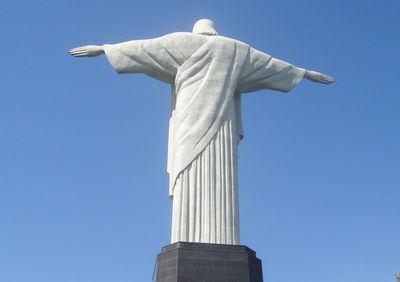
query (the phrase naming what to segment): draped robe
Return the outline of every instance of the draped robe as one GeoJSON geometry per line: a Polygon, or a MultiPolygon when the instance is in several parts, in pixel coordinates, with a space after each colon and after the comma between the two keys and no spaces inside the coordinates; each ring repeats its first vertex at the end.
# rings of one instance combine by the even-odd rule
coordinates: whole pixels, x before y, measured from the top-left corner
{"type": "Polygon", "coordinates": [[[252,48],[246,44],[236,40],[220,36],[209,36],[200,34],[180,32],[149,40],[137,40],[111,45],[104,45],[105,54],[113,68],[119,73],[143,73],[164,82],[171,84],[171,110],[168,149],[168,161],[167,170],[170,176],[169,196],[173,201],[171,243],[179,241],[228,244],[240,244],[237,175],[237,146],[243,135],[240,114],[240,98],[242,93],[266,89],[288,92],[303,78],[305,70],[284,62],[252,48]]]}

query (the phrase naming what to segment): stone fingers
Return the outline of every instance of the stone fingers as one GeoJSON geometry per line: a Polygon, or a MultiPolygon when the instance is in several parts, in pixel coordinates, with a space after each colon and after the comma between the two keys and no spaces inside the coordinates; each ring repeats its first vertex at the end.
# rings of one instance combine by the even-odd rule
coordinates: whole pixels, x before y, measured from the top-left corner
{"type": "Polygon", "coordinates": [[[86,56],[87,54],[88,53],[83,51],[81,52],[70,52],[71,55],[77,57],[82,56],[86,56]]]}
{"type": "Polygon", "coordinates": [[[322,82],[326,84],[330,84],[334,82],[334,79],[331,77],[327,75],[323,74],[322,73],[321,78],[322,82]]]}
{"type": "Polygon", "coordinates": [[[70,55],[78,57],[79,56],[84,56],[88,55],[88,48],[86,47],[80,47],[72,49],[69,52],[70,55]]]}

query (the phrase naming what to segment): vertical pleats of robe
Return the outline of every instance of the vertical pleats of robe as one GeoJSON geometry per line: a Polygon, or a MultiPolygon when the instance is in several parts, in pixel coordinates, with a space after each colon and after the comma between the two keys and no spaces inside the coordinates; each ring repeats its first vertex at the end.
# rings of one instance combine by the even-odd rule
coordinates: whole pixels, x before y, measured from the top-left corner
{"type": "Polygon", "coordinates": [[[237,171],[237,138],[236,127],[234,121],[234,113],[230,110],[229,118],[224,122],[216,135],[205,149],[186,169],[181,172],[176,181],[174,189],[171,243],[181,241],[226,244],[240,244],[239,231],[239,217],[237,171]]]}

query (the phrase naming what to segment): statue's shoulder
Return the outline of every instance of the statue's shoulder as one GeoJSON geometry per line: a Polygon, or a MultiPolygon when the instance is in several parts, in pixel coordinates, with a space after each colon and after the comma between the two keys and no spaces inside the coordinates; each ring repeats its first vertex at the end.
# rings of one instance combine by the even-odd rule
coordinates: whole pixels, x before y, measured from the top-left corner
{"type": "Polygon", "coordinates": [[[223,41],[229,42],[233,44],[245,47],[251,47],[248,44],[239,40],[227,37],[221,36],[215,36],[221,39],[219,40],[225,40],[223,41]]]}
{"type": "Polygon", "coordinates": [[[187,41],[185,40],[194,41],[203,41],[205,42],[210,41],[223,42],[238,45],[245,47],[250,47],[249,45],[241,41],[231,38],[223,36],[217,35],[206,35],[198,34],[190,32],[174,32],[176,33],[171,33],[164,36],[162,37],[174,40],[182,40],[187,41]]]}
{"type": "Polygon", "coordinates": [[[164,36],[163,37],[163,38],[176,44],[191,45],[198,46],[203,44],[207,42],[208,40],[207,36],[201,35],[202,34],[197,34],[190,32],[174,32],[176,33],[171,33],[164,36]]]}
{"type": "Polygon", "coordinates": [[[208,40],[211,47],[212,46],[218,49],[227,50],[228,48],[231,50],[237,50],[241,55],[245,55],[251,47],[249,45],[238,40],[227,37],[216,35],[218,36],[208,36],[208,40]]]}
{"type": "Polygon", "coordinates": [[[233,49],[240,50],[241,53],[247,52],[250,46],[238,40],[218,35],[206,35],[189,32],[175,32],[163,36],[165,44],[168,46],[174,47],[179,46],[180,49],[186,50],[192,50],[189,52],[195,52],[198,48],[202,47],[209,48],[217,50],[222,50],[228,48],[233,49]]]}
{"type": "Polygon", "coordinates": [[[173,33],[167,34],[163,36],[163,37],[171,39],[176,39],[189,38],[193,38],[197,35],[190,32],[175,32],[173,33]]]}

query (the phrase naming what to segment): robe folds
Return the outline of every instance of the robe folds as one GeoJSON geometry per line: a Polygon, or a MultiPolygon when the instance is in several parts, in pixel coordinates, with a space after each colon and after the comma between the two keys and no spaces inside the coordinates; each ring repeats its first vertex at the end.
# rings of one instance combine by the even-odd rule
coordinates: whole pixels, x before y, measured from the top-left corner
{"type": "Polygon", "coordinates": [[[237,146],[243,135],[240,114],[240,94],[265,89],[289,92],[303,77],[306,71],[254,49],[242,42],[221,36],[210,36],[191,33],[179,32],[148,40],[137,40],[111,45],[104,45],[105,54],[113,68],[119,73],[143,73],[164,82],[171,84],[171,110],[168,147],[168,161],[167,170],[170,176],[169,194],[173,202],[173,211],[171,243],[179,241],[229,244],[239,244],[239,222],[237,180],[237,146]]]}

